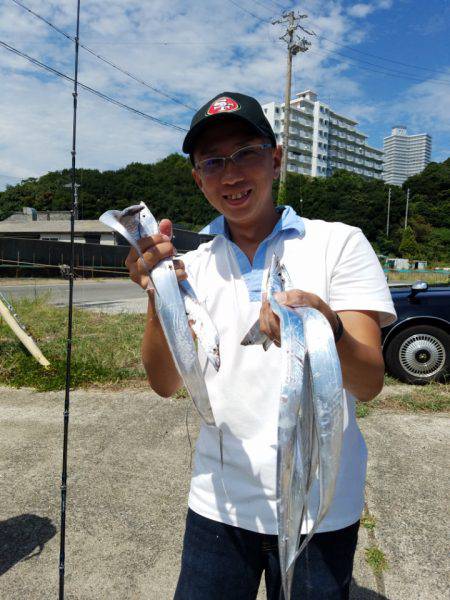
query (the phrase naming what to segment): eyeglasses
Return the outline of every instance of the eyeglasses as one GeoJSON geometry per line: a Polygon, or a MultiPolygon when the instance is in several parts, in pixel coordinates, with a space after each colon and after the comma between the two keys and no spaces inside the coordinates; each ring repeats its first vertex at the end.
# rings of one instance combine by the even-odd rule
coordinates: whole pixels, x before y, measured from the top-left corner
{"type": "Polygon", "coordinates": [[[230,155],[226,157],[214,157],[208,158],[197,163],[195,167],[197,171],[201,172],[205,177],[217,175],[224,170],[227,160],[231,160],[233,164],[240,168],[250,168],[259,164],[264,156],[267,149],[273,146],[269,143],[264,143],[262,144],[252,145],[241,148],[230,155]]]}

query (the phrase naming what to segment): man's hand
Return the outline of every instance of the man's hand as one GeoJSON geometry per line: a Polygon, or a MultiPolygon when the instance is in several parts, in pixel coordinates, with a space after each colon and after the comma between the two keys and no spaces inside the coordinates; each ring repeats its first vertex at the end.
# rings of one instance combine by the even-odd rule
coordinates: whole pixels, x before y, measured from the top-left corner
{"type": "MultiPolygon", "coordinates": [[[[361,401],[368,401],[375,397],[383,388],[384,363],[381,345],[381,336],[378,313],[374,311],[356,310],[339,311],[344,329],[342,336],[337,344],[337,348],[342,370],[344,388],[348,390],[361,401]]],[[[335,312],[318,296],[299,290],[276,293],[275,297],[280,304],[293,307],[308,306],[319,310],[328,320],[334,333],[338,325],[335,312]]],[[[279,347],[280,343],[280,332],[279,319],[271,310],[269,302],[264,301],[260,312],[260,327],[279,347]]]]}
{"type": "MultiPolygon", "coordinates": [[[[134,248],[131,248],[125,262],[126,267],[128,268],[131,280],[141,286],[144,290],[148,290],[149,280],[149,273],[162,259],[174,256],[176,254],[176,250],[171,241],[172,233],[172,225],[171,221],[167,219],[163,219],[160,224],[160,233],[139,240],[138,243],[144,257],[145,263],[134,248]]],[[[175,272],[179,281],[187,278],[184,263],[180,260],[174,259],[175,272]]]]}
{"type": "MultiPolygon", "coordinates": [[[[275,298],[280,305],[294,307],[307,306],[318,310],[326,317],[334,333],[337,330],[338,324],[336,313],[317,295],[299,290],[291,290],[284,292],[279,292],[275,293],[275,298]]],[[[272,310],[268,301],[264,299],[260,314],[260,330],[273,340],[276,345],[280,347],[280,329],[279,318],[272,310]]]]}

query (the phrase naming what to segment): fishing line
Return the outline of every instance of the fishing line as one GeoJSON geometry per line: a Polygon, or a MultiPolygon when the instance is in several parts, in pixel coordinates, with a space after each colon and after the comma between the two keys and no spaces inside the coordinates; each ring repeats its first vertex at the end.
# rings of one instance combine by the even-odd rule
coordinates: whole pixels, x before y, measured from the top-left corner
{"type": "Polygon", "coordinates": [[[193,451],[192,442],[189,427],[189,417],[190,399],[188,395],[187,400],[185,414],[185,424],[189,449],[189,469],[190,471],[192,467],[192,463],[193,451]]]}
{"type": "Polygon", "coordinates": [[[67,476],[68,427],[69,423],[70,399],[71,365],[72,337],[73,302],[74,261],[75,253],[74,243],[75,215],[77,211],[76,164],[76,134],[78,87],[78,66],[80,11],[80,0],[77,0],[77,11],[74,66],[73,111],[72,134],[72,149],[71,190],[72,194],[71,215],[70,247],[69,290],[68,327],[66,354],[66,370],[64,416],[63,453],[63,459],[61,479],[61,518],[60,541],[59,574],[59,600],[64,600],[65,566],[65,545],[66,523],[67,476]]]}

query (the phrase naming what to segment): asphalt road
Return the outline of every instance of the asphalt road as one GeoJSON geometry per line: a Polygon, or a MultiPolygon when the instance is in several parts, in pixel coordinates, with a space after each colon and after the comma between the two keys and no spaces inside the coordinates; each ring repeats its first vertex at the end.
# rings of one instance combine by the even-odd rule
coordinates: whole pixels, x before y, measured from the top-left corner
{"type": "MultiPolygon", "coordinates": [[[[189,449],[184,422],[187,400],[161,399],[143,385],[117,391],[93,389],[73,391],[70,417],[66,565],[66,599],[74,600],[171,600],[177,582],[189,480],[189,449]]],[[[365,549],[373,544],[366,530],[361,527],[355,565],[351,600],[435,600],[447,597],[447,554],[446,541],[448,494],[447,487],[449,427],[449,415],[412,415],[375,411],[360,421],[369,449],[367,500],[370,512],[376,517],[375,533],[377,545],[386,555],[389,568],[381,578],[376,578],[365,561],[365,549]]],[[[62,452],[63,392],[36,393],[28,389],[0,388],[0,599],[5,600],[47,600],[57,598],[59,542],[60,476],[62,452]]],[[[191,434],[195,436],[198,424],[191,407],[191,434]]],[[[219,592],[214,600],[233,600],[223,598],[219,592]]],[[[259,600],[265,597],[261,588],[259,600]]]]}
{"type": "MultiPolygon", "coordinates": [[[[135,284],[128,279],[106,279],[104,280],[76,280],[74,287],[74,302],[75,306],[93,310],[112,313],[124,311],[146,313],[147,299],[144,292],[135,284]]],[[[39,295],[48,294],[50,302],[63,307],[68,304],[68,283],[58,280],[51,281],[47,280],[43,281],[38,279],[22,280],[18,283],[11,279],[5,280],[0,279],[0,292],[4,293],[13,304],[15,298],[33,298],[39,295]]]]}
{"type": "MultiPolygon", "coordinates": [[[[100,310],[108,312],[118,312],[122,311],[133,312],[146,312],[147,299],[143,290],[128,279],[110,279],[106,280],[75,280],[74,289],[74,306],[95,310],[100,310]]],[[[14,304],[14,299],[25,298],[33,298],[48,294],[50,302],[60,306],[68,305],[69,289],[68,283],[58,280],[50,283],[32,279],[28,281],[23,280],[18,284],[11,281],[0,280],[0,292],[4,293],[14,304]]]]}

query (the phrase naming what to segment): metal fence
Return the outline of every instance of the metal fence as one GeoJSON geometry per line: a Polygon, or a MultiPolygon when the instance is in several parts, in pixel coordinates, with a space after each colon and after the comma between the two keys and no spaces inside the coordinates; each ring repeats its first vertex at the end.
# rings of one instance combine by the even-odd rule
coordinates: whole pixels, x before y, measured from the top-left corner
{"type": "MultiPolygon", "coordinates": [[[[0,276],[7,277],[39,276],[52,277],[64,274],[65,266],[70,264],[70,244],[66,242],[51,241],[12,237],[0,237],[0,276]]],[[[85,277],[122,276],[127,273],[124,262],[129,250],[129,245],[114,245],[83,243],[75,243],[75,271],[77,275],[85,277]]],[[[196,248],[202,243],[211,239],[211,236],[202,235],[190,231],[174,229],[173,240],[178,252],[185,252],[196,248]]]]}

